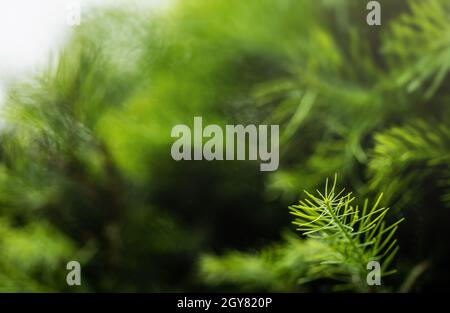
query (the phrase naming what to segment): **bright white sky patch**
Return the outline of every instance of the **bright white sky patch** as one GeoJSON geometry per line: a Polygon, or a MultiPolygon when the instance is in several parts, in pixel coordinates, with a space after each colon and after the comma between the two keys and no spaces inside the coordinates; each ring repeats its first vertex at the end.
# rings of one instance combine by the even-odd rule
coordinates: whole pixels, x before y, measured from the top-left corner
{"type": "MultiPolygon", "coordinates": [[[[69,4],[76,2],[80,3],[83,11],[92,5],[129,4],[129,0],[6,0],[0,0],[0,105],[4,94],[4,88],[6,83],[19,79],[24,75],[33,71],[45,64],[49,59],[50,53],[56,55],[58,50],[71,28],[66,22],[69,4]]],[[[143,0],[138,2],[145,5],[156,6],[168,5],[169,0],[143,0]]]]}

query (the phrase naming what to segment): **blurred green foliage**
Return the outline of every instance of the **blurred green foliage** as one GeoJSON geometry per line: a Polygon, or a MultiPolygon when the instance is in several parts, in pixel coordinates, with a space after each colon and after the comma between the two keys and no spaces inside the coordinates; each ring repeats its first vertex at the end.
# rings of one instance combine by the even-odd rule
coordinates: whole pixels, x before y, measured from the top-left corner
{"type": "Polygon", "coordinates": [[[450,252],[447,246],[450,190],[448,76],[450,53],[450,8],[447,0],[382,1],[382,27],[369,27],[366,23],[366,1],[346,0],[191,0],[175,2],[166,12],[154,13],[132,8],[112,8],[88,12],[59,55],[49,61],[47,69],[11,88],[3,107],[0,148],[0,290],[4,291],[147,291],[210,290],[329,291],[336,287],[333,279],[314,280],[331,252],[318,241],[290,236],[283,241],[280,234],[290,225],[287,206],[297,201],[303,190],[321,188],[326,178],[338,173],[342,183],[363,197],[372,197],[385,190],[384,205],[393,206],[393,218],[407,217],[399,230],[400,250],[395,264],[400,272],[388,280],[386,289],[394,290],[406,279],[410,290],[448,289],[450,252]],[[170,158],[171,128],[177,124],[190,124],[194,116],[202,116],[206,122],[220,124],[280,123],[280,169],[273,173],[260,173],[256,162],[175,162],[170,158]],[[65,264],[71,260],[82,262],[82,286],[75,289],[65,285],[65,264]],[[411,283],[407,274],[424,261],[431,263],[424,276],[411,283]]]}

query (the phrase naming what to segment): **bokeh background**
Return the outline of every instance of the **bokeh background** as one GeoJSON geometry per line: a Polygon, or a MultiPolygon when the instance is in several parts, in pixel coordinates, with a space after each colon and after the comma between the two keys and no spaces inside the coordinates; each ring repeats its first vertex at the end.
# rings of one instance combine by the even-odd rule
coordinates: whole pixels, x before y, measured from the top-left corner
{"type": "MultiPolygon", "coordinates": [[[[167,1],[84,1],[80,27],[65,26],[65,9],[55,9],[52,20],[30,1],[19,1],[20,5],[1,4],[2,13],[10,17],[1,28],[0,64],[2,87],[0,133],[0,291],[136,292],[173,291],[340,291],[339,282],[329,277],[316,277],[327,259],[319,245],[296,232],[287,207],[304,197],[303,190],[322,189],[326,178],[337,174],[339,186],[354,191],[360,202],[384,192],[383,205],[391,207],[390,219],[406,218],[398,230],[399,251],[393,263],[399,272],[384,279],[381,291],[423,292],[449,290],[450,158],[450,3],[446,0],[381,1],[382,26],[367,26],[366,0],[174,0],[167,1]],[[192,124],[194,116],[202,116],[205,124],[280,124],[280,168],[274,172],[259,172],[259,161],[175,162],[170,155],[172,127],[177,124],[192,124]],[[82,264],[82,285],[74,288],[66,285],[66,263],[74,259],[82,264]],[[47,27],[20,28],[29,13],[47,27]]],[[[364,291],[350,281],[345,290],[364,291]]]]}

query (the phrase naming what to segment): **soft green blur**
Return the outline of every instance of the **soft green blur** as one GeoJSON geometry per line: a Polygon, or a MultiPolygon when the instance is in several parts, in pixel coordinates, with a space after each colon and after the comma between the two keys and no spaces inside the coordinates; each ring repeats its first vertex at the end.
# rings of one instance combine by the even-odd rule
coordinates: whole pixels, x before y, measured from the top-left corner
{"type": "Polygon", "coordinates": [[[295,231],[286,207],[301,198],[303,190],[321,188],[326,178],[338,174],[340,184],[364,197],[384,193],[384,204],[393,207],[394,217],[407,216],[398,236],[401,249],[395,263],[400,272],[386,280],[386,290],[420,291],[448,289],[449,271],[448,223],[450,204],[450,88],[450,3],[446,0],[382,1],[382,26],[369,27],[366,22],[366,0],[182,0],[160,14],[125,8],[104,9],[88,12],[56,60],[38,74],[12,87],[3,106],[0,145],[0,291],[244,291],[331,291],[336,282],[308,279],[317,273],[328,252],[319,243],[282,233],[295,231]],[[172,127],[179,123],[192,126],[194,116],[201,116],[207,124],[280,124],[280,168],[274,172],[260,172],[258,161],[175,162],[170,155],[172,127]],[[82,287],[66,286],[66,262],[77,260],[82,264],[82,287]],[[426,278],[409,276],[424,262],[428,263],[426,278]]]}

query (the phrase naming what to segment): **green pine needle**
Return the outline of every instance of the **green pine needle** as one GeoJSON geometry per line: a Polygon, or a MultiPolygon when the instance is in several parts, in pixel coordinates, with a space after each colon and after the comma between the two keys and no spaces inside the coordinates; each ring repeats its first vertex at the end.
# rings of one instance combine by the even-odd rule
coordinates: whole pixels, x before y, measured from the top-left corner
{"type": "Polygon", "coordinates": [[[395,271],[388,269],[398,250],[397,241],[394,237],[399,224],[403,221],[403,218],[389,225],[385,221],[389,208],[380,207],[381,194],[373,205],[369,206],[369,200],[365,201],[362,208],[353,204],[355,199],[351,193],[344,194],[344,189],[338,192],[336,188],[337,179],[335,175],[334,182],[330,188],[327,178],[324,194],[317,190],[316,196],[306,191],[307,197],[296,205],[290,206],[290,213],[296,217],[293,223],[298,226],[298,230],[307,237],[324,241],[329,244],[344,257],[344,262],[348,267],[353,268],[359,282],[364,284],[367,273],[366,265],[371,261],[380,261],[383,276],[391,274],[395,271]]]}

